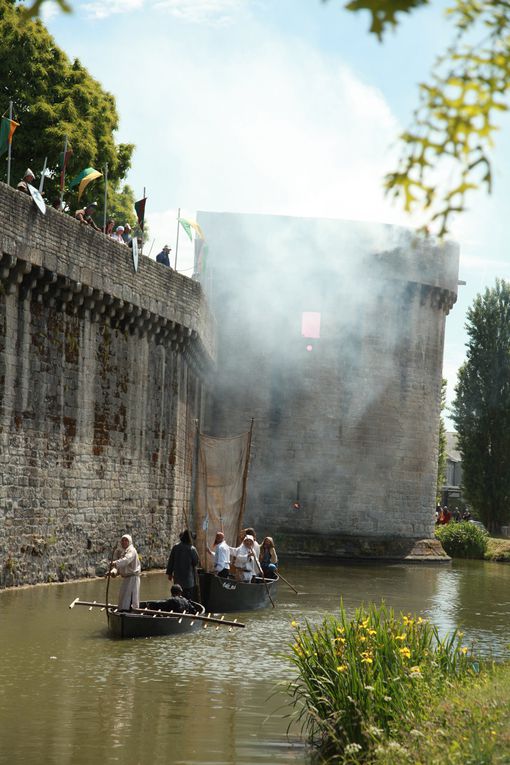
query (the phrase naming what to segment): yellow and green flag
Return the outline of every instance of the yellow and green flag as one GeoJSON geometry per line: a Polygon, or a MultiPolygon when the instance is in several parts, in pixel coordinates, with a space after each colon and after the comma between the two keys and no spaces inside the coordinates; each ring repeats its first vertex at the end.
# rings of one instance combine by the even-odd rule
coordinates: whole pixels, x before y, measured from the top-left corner
{"type": "Polygon", "coordinates": [[[90,167],[86,168],[74,178],[69,183],[70,188],[79,187],[78,200],[80,199],[83,192],[87,185],[92,181],[102,176],[102,173],[90,167]]]}
{"type": "Polygon", "coordinates": [[[17,127],[19,127],[19,123],[6,117],[2,117],[0,127],[0,156],[7,151],[9,146],[12,142],[12,137],[17,127]]]}
{"type": "Polygon", "coordinates": [[[197,237],[203,240],[205,239],[203,232],[201,228],[197,222],[187,219],[183,218],[179,218],[179,221],[191,241],[192,239],[192,230],[196,231],[195,232],[197,237]]]}

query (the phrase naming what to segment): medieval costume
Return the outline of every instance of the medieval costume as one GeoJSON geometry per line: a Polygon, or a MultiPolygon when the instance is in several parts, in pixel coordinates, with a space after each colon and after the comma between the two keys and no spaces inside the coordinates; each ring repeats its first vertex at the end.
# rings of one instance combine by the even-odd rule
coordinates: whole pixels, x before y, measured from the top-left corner
{"type": "Polygon", "coordinates": [[[135,608],[139,608],[140,582],[141,565],[138,554],[132,542],[131,536],[126,534],[122,536],[122,540],[127,540],[128,546],[123,548],[125,549],[121,558],[113,562],[112,573],[116,572],[122,577],[122,581],[119,594],[119,610],[130,610],[131,607],[135,608]]]}

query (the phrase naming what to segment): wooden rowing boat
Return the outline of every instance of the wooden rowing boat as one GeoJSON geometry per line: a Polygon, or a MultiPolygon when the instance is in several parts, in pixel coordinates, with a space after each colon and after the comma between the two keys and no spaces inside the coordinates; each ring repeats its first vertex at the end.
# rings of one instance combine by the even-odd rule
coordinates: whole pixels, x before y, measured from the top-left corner
{"type": "MultiPolygon", "coordinates": [[[[162,610],[161,614],[153,613],[141,613],[120,611],[115,607],[110,607],[108,615],[108,627],[110,635],[117,639],[166,636],[173,636],[195,632],[203,628],[204,622],[200,619],[195,620],[187,614],[185,618],[179,613],[172,614],[162,611],[165,601],[154,601],[140,602],[140,609],[146,608],[156,612],[162,610]]],[[[205,612],[204,606],[194,602],[198,616],[204,616],[205,612]]]]}
{"type": "Polygon", "coordinates": [[[278,586],[278,579],[258,579],[254,582],[244,582],[229,578],[219,577],[213,573],[201,571],[199,576],[201,599],[207,611],[213,613],[240,612],[265,608],[272,604],[278,586]]]}

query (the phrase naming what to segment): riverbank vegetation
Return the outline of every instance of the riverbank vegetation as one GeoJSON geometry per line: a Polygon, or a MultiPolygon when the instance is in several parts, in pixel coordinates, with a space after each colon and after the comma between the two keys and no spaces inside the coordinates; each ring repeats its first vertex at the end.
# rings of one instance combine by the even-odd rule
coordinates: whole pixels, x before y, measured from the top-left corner
{"type": "Polygon", "coordinates": [[[480,667],[462,641],[462,633],[456,632],[441,638],[436,627],[424,619],[396,613],[384,606],[371,605],[357,610],[353,618],[349,619],[342,605],[338,617],[329,616],[317,627],[306,622],[302,625],[294,621],[295,639],[291,648],[291,661],[297,669],[297,677],[288,684],[296,716],[310,740],[327,763],[368,763],[385,754],[386,749],[393,751],[393,762],[401,760],[396,751],[414,730],[428,719],[428,715],[451,688],[477,676],[480,667]]]}
{"type": "MultiPolygon", "coordinates": [[[[486,765],[509,762],[510,732],[508,721],[510,714],[510,665],[505,664],[486,667],[479,675],[472,678],[469,683],[451,683],[446,697],[437,699],[429,710],[424,720],[410,730],[401,729],[392,741],[383,741],[375,747],[369,761],[371,765],[418,765],[486,765]]],[[[362,761],[344,759],[345,764],[362,761]]]]}
{"type": "Polygon", "coordinates": [[[484,559],[487,550],[489,537],[485,530],[474,524],[467,521],[450,523],[436,527],[435,534],[436,538],[440,541],[445,551],[450,557],[455,558],[484,559]]]}
{"type": "Polygon", "coordinates": [[[488,540],[487,549],[485,555],[485,560],[501,562],[510,562],[510,539],[506,538],[497,538],[489,537],[488,540]]]}

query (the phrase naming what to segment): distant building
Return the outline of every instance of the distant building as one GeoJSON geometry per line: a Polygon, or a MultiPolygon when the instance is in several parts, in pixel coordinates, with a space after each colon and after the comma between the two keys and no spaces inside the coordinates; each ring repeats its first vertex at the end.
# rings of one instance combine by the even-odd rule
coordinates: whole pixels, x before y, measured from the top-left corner
{"type": "Polygon", "coordinates": [[[442,504],[450,505],[453,499],[455,506],[458,502],[463,503],[461,486],[462,482],[462,457],[457,446],[457,434],[454,432],[446,432],[446,451],[447,457],[445,482],[441,490],[442,504]]]}

